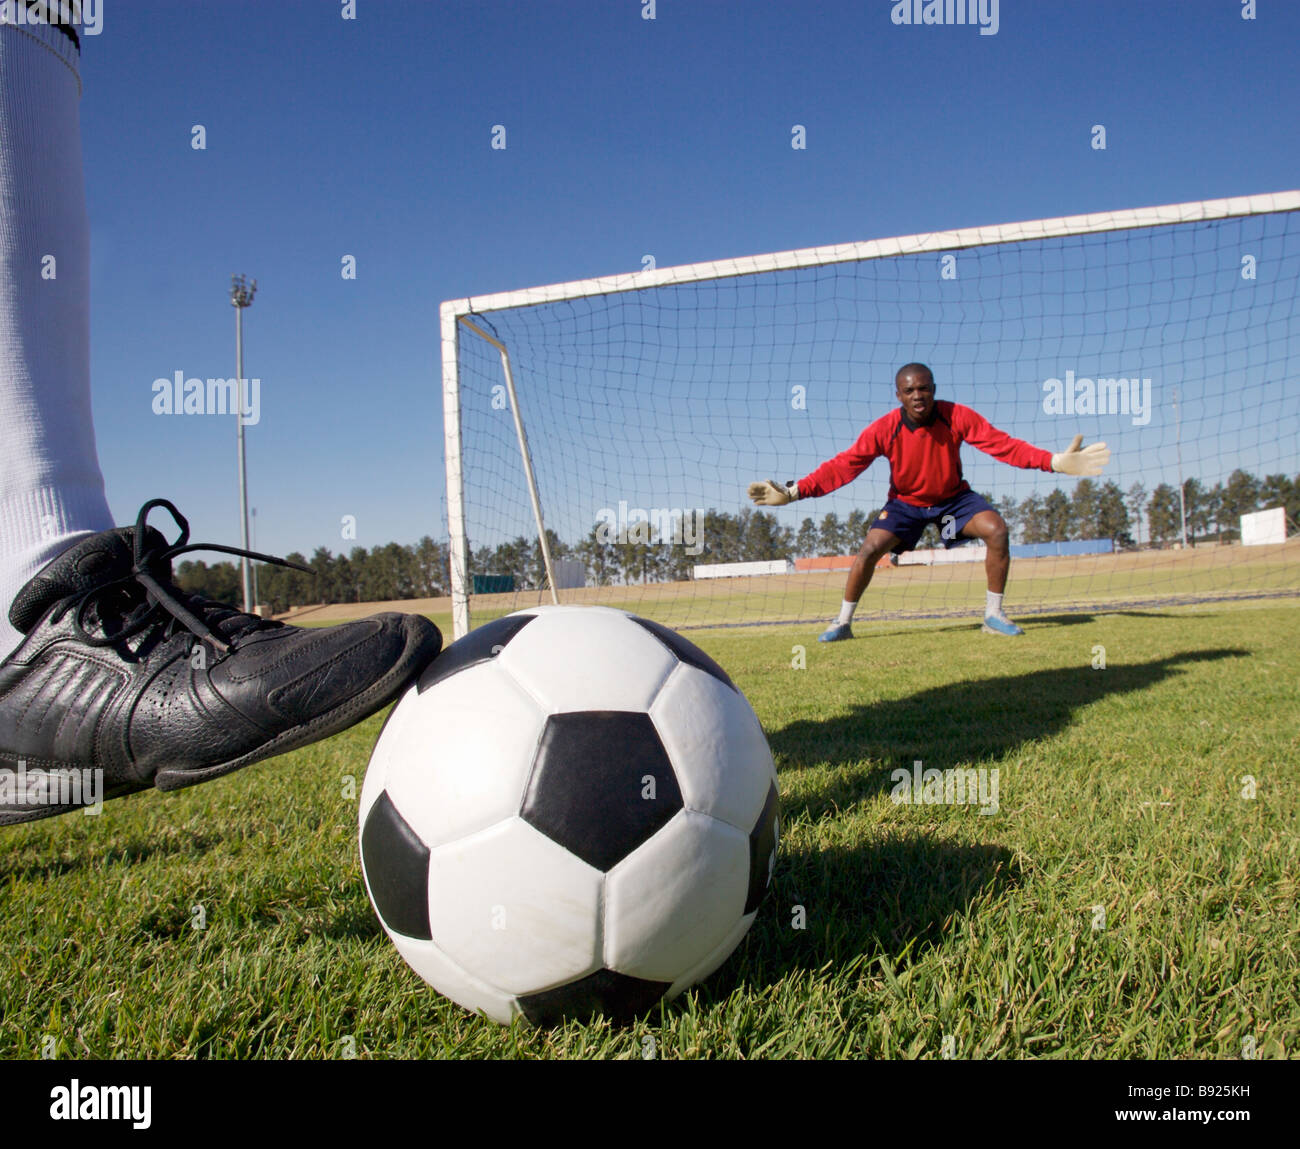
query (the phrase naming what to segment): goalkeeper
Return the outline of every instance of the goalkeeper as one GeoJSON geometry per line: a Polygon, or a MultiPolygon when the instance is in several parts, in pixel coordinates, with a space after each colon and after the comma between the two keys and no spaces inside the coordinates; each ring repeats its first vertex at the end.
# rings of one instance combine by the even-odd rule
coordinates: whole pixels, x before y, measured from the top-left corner
{"type": "Polygon", "coordinates": [[[1010,562],[1008,529],[1002,517],[963,480],[959,449],[963,441],[1013,466],[1079,476],[1100,474],[1111,453],[1102,442],[1082,449],[1080,434],[1063,453],[1053,454],[1003,433],[972,409],[955,403],[935,400],[934,374],[924,364],[908,363],[896,375],[896,396],[902,406],[868,425],[852,447],[824,463],[803,479],[781,486],[772,481],[750,483],[748,494],[757,505],[780,506],[799,499],[825,495],[851,481],[880,456],[890,462],[889,500],[873,522],[851,568],[839,616],[819,638],[826,643],[852,638],[851,620],[876,565],[884,555],[913,549],[928,523],[937,524],[945,547],[956,545],[959,537],[982,539],[986,545],[987,595],[983,631],[1012,637],[1024,632],[1004,614],[1003,600],[1010,562]]]}

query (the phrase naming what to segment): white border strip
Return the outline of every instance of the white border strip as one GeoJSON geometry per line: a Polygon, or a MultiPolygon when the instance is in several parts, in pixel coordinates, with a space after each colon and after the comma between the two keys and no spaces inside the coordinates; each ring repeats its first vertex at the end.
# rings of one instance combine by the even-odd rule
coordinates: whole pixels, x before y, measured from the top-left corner
{"type": "Polygon", "coordinates": [[[634,290],[837,263],[879,258],[1155,226],[1164,226],[1249,215],[1300,210],[1300,190],[1265,194],[979,227],[791,251],[648,270],[446,301],[441,306],[442,315],[460,316],[634,290]]]}

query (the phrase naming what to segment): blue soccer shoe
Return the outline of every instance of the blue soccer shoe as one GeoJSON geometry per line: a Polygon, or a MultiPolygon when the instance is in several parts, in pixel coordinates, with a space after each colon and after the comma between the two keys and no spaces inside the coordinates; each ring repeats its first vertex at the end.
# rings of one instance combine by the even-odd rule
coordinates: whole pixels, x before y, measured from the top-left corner
{"type": "Polygon", "coordinates": [[[1005,636],[1018,636],[1024,633],[1022,629],[1004,616],[987,615],[983,620],[982,631],[1005,636]]]}
{"type": "Polygon", "coordinates": [[[827,643],[845,640],[852,638],[851,624],[847,623],[843,624],[836,622],[831,625],[824,633],[819,636],[819,642],[827,643]]]}

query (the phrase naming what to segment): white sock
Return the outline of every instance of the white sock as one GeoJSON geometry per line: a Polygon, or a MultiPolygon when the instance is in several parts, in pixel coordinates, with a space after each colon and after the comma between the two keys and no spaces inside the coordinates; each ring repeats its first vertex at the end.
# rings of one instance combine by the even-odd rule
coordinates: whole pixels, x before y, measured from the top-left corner
{"type": "Polygon", "coordinates": [[[850,623],[852,619],[858,603],[843,600],[837,620],[837,624],[846,625],[850,623]]]}
{"type": "Polygon", "coordinates": [[[986,602],[985,617],[1003,617],[1003,594],[986,591],[986,602]]]}
{"type": "Polygon", "coordinates": [[[37,22],[23,5],[5,0],[0,5],[0,154],[0,659],[12,651],[22,637],[8,624],[8,610],[19,589],[47,563],[80,537],[112,527],[94,442],[89,383],[89,235],[79,132],[79,50],[66,31],[37,22]]]}

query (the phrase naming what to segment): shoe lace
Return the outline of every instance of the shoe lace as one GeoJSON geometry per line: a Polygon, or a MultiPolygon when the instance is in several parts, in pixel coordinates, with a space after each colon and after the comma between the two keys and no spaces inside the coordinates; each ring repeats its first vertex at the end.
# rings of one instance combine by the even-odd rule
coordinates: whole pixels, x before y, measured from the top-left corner
{"type": "Polygon", "coordinates": [[[73,610],[72,627],[79,640],[93,647],[105,647],[128,639],[162,623],[166,624],[165,638],[171,638],[182,626],[200,642],[207,641],[224,655],[232,649],[235,640],[255,630],[278,625],[182,589],[156,577],[150,568],[165,568],[177,556],[199,550],[222,552],[314,574],[310,567],[274,556],[219,544],[189,543],[189,523],[173,504],[165,499],[152,499],[140,509],[134,532],[132,572],[62,601],[52,617],[55,621],[68,611],[73,610]],[[144,589],[143,600],[125,617],[121,628],[97,637],[86,629],[86,615],[92,604],[100,608],[112,592],[127,591],[130,602],[139,598],[139,587],[144,589]],[[146,547],[146,521],[150,511],[160,506],[169,513],[181,532],[176,542],[167,547],[146,547]],[[214,629],[213,622],[229,622],[236,618],[248,621],[237,632],[228,629],[228,640],[214,629]]]}

